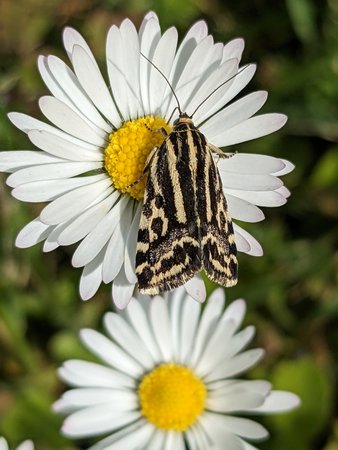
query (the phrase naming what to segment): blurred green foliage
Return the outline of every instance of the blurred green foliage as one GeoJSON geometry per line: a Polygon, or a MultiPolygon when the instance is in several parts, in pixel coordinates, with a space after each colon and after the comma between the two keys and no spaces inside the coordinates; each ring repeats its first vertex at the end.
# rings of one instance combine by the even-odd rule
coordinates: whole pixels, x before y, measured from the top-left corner
{"type": "MultiPolygon", "coordinates": [[[[294,161],[297,169],[283,180],[293,193],[288,204],[274,210],[266,210],[267,221],[247,227],[262,243],[266,254],[260,259],[240,254],[240,283],[227,292],[228,302],[240,296],[248,301],[248,321],[258,327],[256,343],[267,350],[267,357],[252,375],[271,379],[278,389],[290,389],[302,397],[303,405],[291,414],[263,419],[271,431],[271,440],[259,445],[263,449],[338,450],[338,426],[336,389],[338,350],[338,244],[338,4],[336,0],[237,1],[219,0],[140,0],[24,0],[2,0],[0,4],[0,144],[2,149],[32,149],[26,137],[9,123],[5,113],[14,110],[42,117],[37,107],[37,98],[47,92],[37,73],[36,58],[38,54],[55,54],[65,59],[60,33],[65,25],[75,26],[86,37],[99,61],[104,62],[104,38],[110,25],[128,16],[139,25],[144,13],[153,8],[159,15],[163,29],[175,24],[182,36],[194,21],[204,17],[216,39],[223,42],[242,35],[247,40],[243,62],[257,61],[258,70],[249,90],[267,89],[271,95],[263,111],[279,111],[289,115],[289,122],[283,130],[271,136],[238,146],[238,151],[270,154],[294,161]]],[[[72,449],[76,446],[59,435],[61,420],[52,413],[50,406],[63,389],[54,372],[65,358],[89,357],[78,342],[77,334],[80,327],[100,327],[101,314],[111,307],[109,287],[102,287],[95,299],[82,304],[77,291],[80,272],[70,266],[71,249],[65,248],[43,255],[40,246],[25,250],[15,249],[14,243],[17,232],[38,214],[41,206],[23,204],[12,199],[5,185],[5,176],[0,175],[0,434],[5,435],[13,445],[26,438],[33,438],[38,449],[72,449]]]]}

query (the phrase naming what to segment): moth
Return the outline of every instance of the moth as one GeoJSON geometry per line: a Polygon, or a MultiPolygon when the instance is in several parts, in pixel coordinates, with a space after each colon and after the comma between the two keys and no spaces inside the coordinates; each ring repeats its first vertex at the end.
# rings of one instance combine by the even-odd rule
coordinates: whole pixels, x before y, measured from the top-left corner
{"type": "MultiPolygon", "coordinates": [[[[179,116],[174,122],[172,130],[168,135],[163,129],[164,140],[160,147],[153,150],[148,158],[143,173],[148,175],[143,201],[136,252],[136,264],[135,268],[140,293],[153,295],[170,290],[186,283],[197,273],[204,270],[209,279],[225,287],[229,287],[237,284],[238,272],[237,252],[233,227],[217,166],[213,155],[216,154],[220,157],[230,157],[208,142],[206,138],[193,123],[192,117],[199,107],[194,112],[191,116],[181,110],[178,99],[168,80],[166,79],[176,99],[179,116]]],[[[208,96],[212,95],[225,82],[208,96]]],[[[154,66],[165,78],[164,74],[154,66]]]]}

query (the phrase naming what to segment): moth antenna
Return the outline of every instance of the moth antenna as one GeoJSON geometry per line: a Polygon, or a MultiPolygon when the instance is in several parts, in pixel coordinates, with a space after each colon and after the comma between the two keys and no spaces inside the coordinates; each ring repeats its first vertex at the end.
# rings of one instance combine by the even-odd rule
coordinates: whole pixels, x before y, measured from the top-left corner
{"type": "Polygon", "coordinates": [[[225,81],[223,82],[210,93],[197,107],[191,115],[191,119],[194,115],[203,104],[219,89],[224,85],[230,81],[242,72],[248,67],[251,65],[249,64],[248,64],[245,66],[238,72],[225,81]]]}
{"type": "Polygon", "coordinates": [[[148,58],[141,52],[140,51],[141,56],[145,58],[162,76],[166,81],[172,92],[176,100],[177,104],[177,109],[178,109],[180,114],[182,114],[180,103],[176,94],[168,79],[160,69],[148,58]]]}

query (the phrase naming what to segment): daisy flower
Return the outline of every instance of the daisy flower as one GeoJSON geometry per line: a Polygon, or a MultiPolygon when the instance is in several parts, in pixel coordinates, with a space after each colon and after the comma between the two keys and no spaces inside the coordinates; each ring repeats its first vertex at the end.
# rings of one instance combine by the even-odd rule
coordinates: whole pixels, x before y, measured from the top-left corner
{"type": "Polygon", "coordinates": [[[277,413],[290,410],[299,405],[299,398],[292,393],[272,390],[270,382],[260,380],[249,380],[237,379],[239,375],[257,363],[263,356],[263,349],[243,350],[254,336],[254,326],[249,326],[238,332],[245,313],[245,301],[237,300],[224,310],[224,290],[219,288],[212,294],[203,312],[200,304],[187,295],[185,289],[181,287],[163,297],[133,299],[122,314],[109,312],[104,317],[104,324],[109,337],[90,329],[84,329],[79,333],[85,346],[101,360],[102,364],[77,360],[68,360],[59,370],[60,377],[74,388],[64,393],[54,405],[55,412],[67,415],[62,428],[63,434],[71,438],[81,438],[105,435],[91,450],[116,449],[160,450],[198,450],[205,449],[224,450],[252,450],[256,449],[248,441],[257,441],[268,437],[268,432],[263,426],[250,419],[239,417],[244,414],[277,413]]]}
{"type": "MultiPolygon", "coordinates": [[[[72,266],[83,268],[80,284],[80,295],[85,300],[93,297],[102,282],[112,284],[112,296],[118,307],[123,308],[131,299],[137,279],[135,275],[135,258],[137,235],[145,180],[130,186],[141,176],[148,153],[163,141],[163,135],[150,131],[164,127],[169,133],[178,113],[171,115],[177,104],[166,80],[141,54],[145,55],[167,77],[178,97],[183,111],[191,114],[202,101],[222,82],[229,80],[199,107],[193,118],[195,124],[212,144],[221,147],[231,146],[272,133],[284,125],[286,118],[283,114],[265,114],[252,117],[268,99],[265,91],[254,92],[238,100],[232,101],[252,78],[256,68],[252,63],[243,70],[239,66],[244,44],[243,39],[236,39],[226,44],[215,43],[204,21],[198,22],[190,28],[181,44],[177,47],[178,33],[174,26],[162,33],[157,16],[151,11],[145,17],[138,31],[128,18],[119,26],[113,25],[109,30],[106,43],[106,56],[108,84],[103,77],[88,45],[81,35],[72,28],[65,28],[63,42],[70,61],[70,66],[55,56],[40,56],[38,60],[39,71],[51,95],[40,98],[39,105],[42,113],[51,124],[36,119],[21,113],[10,113],[9,117],[13,124],[25,133],[39,151],[26,150],[2,152],[0,156],[0,170],[13,173],[6,179],[15,198],[28,202],[48,202],[38,217],[24,227],[17,236],[16,245],[22,248],[32,246],[44,240],[43,251],[48,252],[58,247],[79,243],[72,257],[72,266]]],[[[279,178],[293,169],[293,165],[285,160],[262,155],[238,154],[233,158],[220,160],[218,164],[230,213],[235,220],[255,222],[265,219],[259,206],[279,206],[285,203],[289,193],[279,178]]],[[[236,244],[239,251],[258,256],[262,254],[261,245],[248,233],[235,223],[236,244]]],[[[187,285],[190,294],[202,302],[205,296],[201,282],[187,285]]]]}
{"type": "MultiPolygon", "coordinates": [[[[34,450],[34,445],[32,441],[31,440],[27,440],[23,442],[15,449],[18,450],[34,450]]],[[[5,438],[4,437],[0,437],[0,450],[9,450],[9,447],[7,442],[5,438]]]]}

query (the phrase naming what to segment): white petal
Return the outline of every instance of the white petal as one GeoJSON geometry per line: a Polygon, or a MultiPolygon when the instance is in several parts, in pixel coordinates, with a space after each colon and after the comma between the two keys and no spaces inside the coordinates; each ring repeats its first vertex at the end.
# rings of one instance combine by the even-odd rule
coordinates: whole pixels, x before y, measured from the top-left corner
{"type": "Polygon", "coordinates": [[[83,387],[89,387],[112,388],[117,389],[128,388],[135,389],[135,380],[128,375],[97,363],[80,360],[69,360],[64,362],[63,366],[59,370],[58,372],[62,380],[66,383],[72,386],[83,387]]]}
{"type": "Polygon", "coordinates": [[[263,220],[265,216],[263,212],[256,206],[244,200],[233,196],[227,193],[226,198],[229,212],[231,217],[234,219],[240,220],[248,222],[258,222],[263,220]]]}
{"type": "Polygon", "coordinates": [[[234,301],[226,308],[222,319],[227,320],[231,320],[234,322],[235,326],[235,332],[240,327],[243,321],[246,311],[246,304],[244,300],[242,299],[238,299],[234,301]]]}
{"type": "Polygon", "coordinates": [[[149,442],[147,445],[146,450],[156,450],[163,449],[166,436],[166,432],[161,430],[155,427],[154,432],[154,433],[149,442]]]}
{"type": "Polygon", "coordinates": [[[157,15],[154,11],[150,11],[146,13],[139,28],[139,36],[141,37],[144,30],[145,25],[150,21],[151,21],[154,19],[158,24],[159,20],[157,15]]]}
{"type": "Polygon", "coordinates": [[[230,41],[225,45],[224,45],[222,62],[233,58],[238,58],[236,59],[240,60],[244,49],[245,44],[244,39],[240,38],[238,38],[230,41]]]}
{"type": "Polygon", "coordinates": [[[0,437],[0,450],[9,450],[8,448],[8,444],[5,438],[4,437],[0,437]]]}
{"type": "MultiPolygon", "coordinates": [[[[214,441],[207,433],[202,426],[199,418],[192,427],[191,427],[187,430],[187,434],[188,442],[194,441],[194,442],[196,446],[196,450],[199,450],[204,448],[208,448],[211,450],[215,450],[214,441]],[[189,431],[190,432],[190,436],[188,436],[189,431]]],[[[193,446],[191,450],[195,450],[193,446]]]]}
{"type": "Polygon", "coordinates": [[[66,161],[64,162],[45,165],[38,165],[18,170],[7,178],[7,184],[14,188],[29,182],[70,178],[93,170],[100,169],[102,165],[101,162],[70,162],[66,161]]]}
{"type": "Polygon", "coordinates": [[[63,223],[56,226],[52,227],[51,231],[48,236],[44,243],[43,248],[43,252],[49,252],[55,250],[59,245],[57,241],[58,238],[60,234],[64,229],[66,225],[66,224],[63,223]]]}
{"type": "Polygon", "coordinates": [[[126,315],[134,329],[138,334],[140,338],[143,342],[147,348],[153,359],[156,364],[161,360],[161,354],[158,346],[151,329],[149,323],[148,318],[144,310],[137,299],[132,299],[125,311],[126,315]]]}
{"type": "MultiPolygon", "coordinates": [[[[251,140],[270,134],[278,130],[283,127],[287,120],[287,117],[282,114],[272,113],[252,117],[229,129],[215,136],[208,137],[213,144],[219,147],[223,147],[233,145],[250,140],[251,140]]],[[[201,130],[203,132],[202,127],[201,130]]]]}
{"type": "Polygon", "coordinates": [[[208,28],[207,24],[204,20],[200,20],[191,26],[187,33],[183,39],[178,52],[182,52],[182,47],[184,47],[186,43],[191,41],[192,40],[193,40],[197,43],[201,41],[203,39],[208,35],[208,28]]]}
{"type": "Polygon", "coordinates": [[[294,164],[287,160],[283,159],[281,160],[284,164],[284,168],[274,173],[275,176],[282,176],[287,174],[294,170],[295,166],[294,164]]]}
{"type": "MultiPolygon", "coordinates": [[[[208,115],[209,117],[215,112],[216,112],[226,104],[230,102],[238,93],[242,91],[252,78],[256,70],[256,64],[250,64],[239,68],[237,72],[233,78],[227,82],[225,86],[227,88],[222,92],[222,96],[218,91],[215,95],[214,102],[212,109],[211,108],[208,115]]],[[[214,139],[214,135],[207,135],[209,141],[215,145],[220,146],[214,139]]],[[[202,134],[204,129],[201,125],[202,134]]],[[[199,126],[199,121],[195,123],[199,126]]],[[[222,91],[222,89],[219,90],[222,91]]]]}
{"type": "Polygon", "coordinates": [[[245,450],[259,450],[258,448],[253,446],[247,442],[243,441],[244,449],[245,450]]]}
{"type": "Polygon", "coordinates": [[[265,400],[264,404],[257,408],[253,408],[253,412],[258,413],[277,413],[286,412],[291,410],[297,407],[301,404],[300,398],[296,395],[290,392],[284,391],[275,391],[277,390],[271,392],[265,400]]]}
{"type": "Polygon", "coordinates": [[[225,299],[224,292],[223,290],[219,288],[214,291],[209,298],[202,315],[199,324],[198,329],[196,333],[196,337],[193,351],[191,357],[190,364],[193,368],[197,364],[201,354],[205,347],[212,332],[213,327],[216,322],[223,311],[225,299]]]}
{"type": "Polygon", "coordinates": [[[138,449],[143,450],[148,449],[147,445],[154,431],[154,427],[151,423],[144,421],[141,426],[135,429],[128,433],[124,433],[124,436],[114,442],[110,445],[104,448],[107,450],[115,450],[138,449]]]}
{"type": "Polygon", "coordinates": [[[75,72],[82,86],[95,105],[104,116],[109,120],[111,124],[117,128],[121,125],[121,120],[106,84],[101,74],[97,65],[83,47],[74,44],[72,58],[75,72]]]}
{"type": "Polygon", "coordinates": [[[139,74],[140,58],[139,39],[134,25],[129,19],[125,19],[122,23],[120,27],[112,26],[108,34],[106,47],[108,72],[113,92],[114,98],[122,115],[125,120],[134,118],[143,114],[140,99],[139,74]]]}
{"type": "MultiPolygon", "coordinates": [[[[152,57],[151,53],[156,46],[161,36],[160,26],[157,18],[153,17],[143,23],[139,33],[140,39],[140,51],[144,56],[152,57]]],[[[149,81],[150,73],[152,69],[151,65],[145,58],[141,57],[139,61],[140,65],[140,91],[142,99],[143,109],[145,115],[151,113],[150,106],[150,92],[151,86],[149,85],[149,81]]]]}
{"type": "Polygon", "coordinates": [[[5,172],[12,172],[18,169],[30,166],[53,163],[61,161],[60,159],[46,154],[44,152],[36,151],[2,151],[0,154],[0,171],[5,172]]]}
{"type": "Polygon", "coordinates": [[[101,405],[80,410],[72,414],[66,418],[63,424],[62,429],[63,434],[68,437],[75,438],[92,436],[103,433],[109,432],[129,424],[140,417],[140,413],[137,411],[123,412],[113,409],[111,404],[107,405],[101,405]]]}
{"type": "MultiPolygon", "coordinates": [[[[244,191],[273,191],[281,187],[283,183],[280,179],[272,175],[266,174],[246,174],[238,173],[236,174],[228,172],[221,171],[220,173],[221,175],[223,188],[226,192],[229,189],[235,191],[235,190],[244,191]]],[[[236,158],[237,154],[232,157],[236,158]]]]}
{"type": "Polygon", "coordinates": [[[28,132],[29,140],[35,145],[46,152],[59,158],[75,161],[103,161],[103,154],[101,150],[93,151],[76,144],[58,135],[45,131],[32,130],[28,132]]]}
{"type": "Polygon", "coordinates": [[[235,240],[238,251],[244,252],[250,255],[255,256],[262,256],[263,252],[262,248],[258,241],[250,234],[236,224],[234,222],[233,224],[235,235],[235,240]]]}
{"type": "Polygon", "coordinates": [[[170,430],[166,434],[166,441],[163,450],[173,450],[171,449],[180,450],[185,450],[186,448],[184,441],[183,434],[183,433],[170,430]]]}
{"type": "Polygon", "coordinates": [[[267,430],[261,425],[251,420],[244,418],[227,416],[223,416],[224,427],[228,429],[228,431],[233,433],[245,439],[260,440],[268,438],[269,434],[267,430]]]}
{"type": "Polygon", "coordinates": [[[217,398],[231,394],[234,390],[238,391],[238,390],[254,392],[260,395],[264,398],[270,393],[272,384],[264,380],[245,380],[229,379],[227,380],[222,380],[213,382],[208,384],[208,396],[212,399],[217,398]]]}
{"type": "Polygon", "coordinates": [[[32,246],[46,239],[53,227],[42,223],[38,218],[36,218],[25,226],[19,233],[16,238],[15,245],[20,248],[27,248],[32,246]]]}
{"type": "Polygon", "coordinates": [[[286,203],[285,197],[280,194],[276,191],[258,191],[236,190],[228,188],[225,188],[224,191],[225,194],[229,194],[237,197],[259,206],[273,207],[277,207],[282,205],[286,203]]]}
{"type": "Polygon", "coordinates": [[[106,337],[96,331],[89,329],[81,329],[80,336],[82,341],[90,351],[91,351],[108,364],[117,369],[127,374],[136,378],[143,374],[143,370],[140,364],[135,359],[130,356],[121,348],[106,337]]]}
{"type": "Polygon", "coordinates": [[[80,187],[93,184],[107,179],[106,174],[98,175],[57,180],[38,181],[21,185],[12,191],[12,196],[18,199],[29,202],[41,202],[53,200],[63,194],[80,187]]]}
{"type": "Polygon", "coordinates": [[[203,447],[201,445],[200,447],[198,440],[195,435],[194,431],[194,427],[189,427],[185,432],[185,436],[188,446],[189,450],[200,450],[198,449],[203,447]]]}
{"type": "Polygon", "coordinates": [[[25,114],[21,113],[14,112],[10,112],[8,115],[9,120],[14,124],[17,128],[26,133],[31,130],[44,130],[51,131],[55,128],[50,125],[43,122],[25,114]]]}
{"type": "Polygon", "coordinates": [[[34,450],[34,445],[32,441],[30,440],[26,440],[20,444],[17,448],[16,450],[34,450]]]}
{"type": "Polygon", "coordinates": [[[170,328],[170,322],[168,310],[166,302],[162,297],[156,296],[151,300],[150,311],[150,317],[152,328],[156,342],[157,342],[161,352],[164,361],[171,361],[172,357],[172,348],[170,328]]]}
{"type": "Polygon", "coordinates": [[[39,57],[38,61],[40,72],[47,86],[54,96],[65,103],[93,124],[109,133],[111,132],[111,128],[104,120],[93,105],[83,90],[76,76],[66,64],[60,59],[52,55],[47,57],[39,57]]]}
{"type": "Polygon", "coordinates": [[[179,362],[185,363],[189,361],[191,354],[195,341],[195,336],[197,328],[200,315],[201,308],[199,304],[195,301],[189,298],[185,298],[183,302],[182,309],[181,325],[180,338],[180,349],[179,362]]]}
{"type": "Polygon", "coordinates": [[[70,27],[66,27],[64,30],[63,35],[63,40],[64,46],[67,52],[69,59],[72,60],[73,47],[76,45],[80,46],[86,51],[96,65],[96,63],[95,59],[88,45],[84,39],[79,32],[74,29],[70,27]]]}
{"type": "Polygon", "coordinates": [[[230,360],[225,361],[216,368],[205,378],[205,382],[209,382],[230,377],[236,375],[236,376],[244,372],[256,364],[264,355],[264,351],[261,349],[252,349],[239,354],[234,357],[230,360]]]}
{"type": "Polygon", "coordinates": [[[227,450],[244,450],[243,441],[225,428],[221,415],[208,412],[203,414],[200,418],[200,422],[203,428],[206,433],[212,444],[208,447],[214,450],[223,450],[225,445],[227,450]]]}
{"type": "Polygon", "coordinates": [[[73,412],[80,409],[92,406],[108,403],[116,410],[117,409],[121,411],[131,411],[138,408],[138,400],[136,392],[128,390],[104,388],[92,388],[86,387],[82,388],[72,389],[65,392],[59,400],[53,406],[54,411],[59,412],[73,412]]]}
{"type": "MultiPolygon", "coordinates": [[[[199,21],[192,26],[188,31],[186,35],[180,45],[176,53],[172,66],[170,77],[171,83],[175,90],[176,91],[175,87],[189,59],[191,54],[196,47],[201,41],[207,37],[208,33],[207,24],[203,21],[199,21]]],[[[164,103],[162,109],[164,115],[169,116],[172,112],[173,108],[177,106],[176,102],[173,97],[174,96],[170,95],[166,95],[167,99],[164,103]]]]}
{"type": "Polygon", "coordinates": [[[112,298],[116,307],[120,309],[124,309],[128,304],[132,298],[135,287],[135,284],[129,282],[127,278],[125,273],[124,266],[122,266],[120,271],[114,280],[112,287],[112,298]]]}
{"type": "Polygon", "coordinates": [[[105,249],[101,249],[103,250],[91,261],[84,267],[80,280],[79,289],[80,296],[83,300],[87,300],[91,298],[95,295],[99,288],[102,282],[102,268],[103,260],[105,249]]]}
{"type": "Polygon", "coordinates": [[[189,296],[193,298],[195,300],[200,303],[204,302],[206,298],[206,290],[205,285],[203,280],[199,274],[196,274],[192,279],[187,282],[186,282],[184,286],[189,296]]]}
{"type": "Polygon", "coordinates": [[[141,211],[142,211],[142,204],[143,203],[139,202],[136,209],[132,223],[129,230],[125,252],[125,272],[127,279],[131,284],[135,284],[137,282],[137,278],[135,272],[135,266],[136,248],[141,211]]]}
{"type": "Polygon", "coordinates": [[[285,186],[281,186],[280,188],[276,189],[276,191],[275,192],[281,195],[286,199],[290,197],[291,193],[290,192],[285,186]]]}
{"type": "Polygon", "coordinates": [[[212,374],[214,369],[223,361],[225,362],[223,356],[224,350],[229,344],[230,338],[234,333],[236,326],[235,321],[231,319],[229,320],[223,316],[221,320],[214,326],[213,332],[209,339],[209,340],[195,367],[196,374],[202,378],[206,377],[208,374],[212,374]]]}
{"type": "Polygon", "coordinates": [[[120,315],[112,313],[107,313],[104,318],[104,324],[108,333],[114,341],[118,343],[125,352],[130,354],[134,358],[148,371],[154,367],[154,362],[146,347],[140,339],[134,330],[120,315]]]}
{"type": "MultiPolygon", "coordinates": [[[[220,62],[222,49],[220,47],[216,47],[211,36],[207,36],[195,47],[186,63],[181,75],[177,83],[177,86],[173,79],[173,86],[177,95],[180,100],[182,111],[186,111],[189,104],[189,100],[195,93],[194,91],[197,87],[201,79],[204,79],[204,73],[210,71],[211,63],[218,59],[220,62]]],[[[175,106],[174,101],[173,99],[168,109],[169,114],[175,106]]]]}
{"type": "Polygon", "coordinates": [[[228,159],[224,158],[220,158],[217,163],[220,173],[225,172],[231,172],[237,175],[240,174],[274,174],[281,170],[285,167],[283,160],[273,157],[265,155],[253,154],[239,153],[228,159]]]}
{"type": "MultiPolygon", "coordinates": [[[[205,120],[212,114],[216,96],[222,97],[229,87],[228,83],[230,83],[238,69],[238,59],[232,59],[220,65],[218,65],[219,61],[215,64],[216,68],[210,71],[210,73],[205,74],[203,82],[200,85],[195,91],[189,103],[189,111],[191,115],[193,115],[194,122],[197,124],[201,123],[205,120]]],[[[221,126],[224,127],[224,122],[221,126]]]]}
{"type": "Polygon", "coordinates": [[[103,281],[107,283],[111,282],[118,274],[124,262],[124,257],[127,240],[127,234],[132,221],[133,207],[133,200],[129,198],[129,202],[125,209],[121,215],[118,225],[116,227],[108,244],[103,263],[103,281]]]}
{"type": "Polygon", "coordinates": [[[186,300],[191,299],[187,298],[185,288],[181,286],[175,289],[174,291],[166,297],[169,301],[168,304],[170,316],[171,331],[173,351],[173,361],[179,361],[181,350],[181,335],[182,331],[181,324],[182,311],[186,300]],[[170,300],[168,299],[169,295],[170,295],[170,300]]]}
{"type": "Polygon", "coordinates": [[[106,133],[102,133],[99,135],[95,128],[93,128],[68,106],[66,104],[55,98],[50,96],[45,96],[40,98],[39,105],[42,112],[51,122],[62,130],[69,134],[99,147],[105,147],[105,139],[106,133]]]}
{"type": "MultiPolygon", "coordinates": [[[[263,106],[267,99],[268,95],[266,91],[258,91],[249,94],[246,96],[240,99],[223,109],[208,120],[203,126],[203,134],[207,135],[209,140],[213,143],[211,136],[216,136],[228,129],[230,129],[246,120],[252,116],[263,106]]],[[[229,65],[229,62],[225,63],[229,65]]],[[[202,117],[202,120],[206,117],[202,117]]]]}
{"type": "Polygon", "coordinates": [[[81,137],[80,139],[46,123],[29,116],[21,113],[17,113],[13,112],[8,114],[8,117],[13,124],[18,128],[24,132],[28,133],[33,130],[46,131],[54,135],[60,136],[60,137],[77,145],[82,147],[83,149],[93,151],[97,153],[99,151],[98,146],[85,141],[81,137]]]}
{"type": "MultiPolygon", "coordinates": [[[[170,77],[170,73],[175,55],[178,37],[178,34],[176,28],[172,27],[165,32],[158,42],[152,56],[152,63],[168,78],[170,77]]],[[[149,81],[149,87],[150,111],[154,114],[159,114],[164,115],[166,111],[163,111],[163,99],[166,91],[171,96],[171,92],[167,82],[161,74],[153,66],[150,68],[149,81]]]]}
{"type": "Polygon", "coordinates": [[[228,346],[224,351],[224,358],[229,358],[233,356],[243,350],[252,339],[255,333],[255,328],[252,326],[248,326],[243,330],[235,335],[231,340],[231,345],[228,346]]]}
{"type": "Polygon", "coordinates": [[[88,450],[108,450],[112,448],[110,447],[116,443],[121,444],[121,441],[123,445],[124,439],[128,435],[136,433],[147,425],[147,421],[141,418],[117,431],[114,431],[114,433],[109,435],[105,438],[101,440],[89,448],[88,450]]]}
{"type": "Polygon", "coordinates": [[[97,224],[101,222],[121,194],[116,190],[110,193],[110,195],[105,195],[103,199],[97,199],[94,205],[90,207],[77,217],[70,220],[67,226],[58,238],[58,243],[61,245],[70,245],[82,239],[95,228],[97,224]]]}
{"type": "Polygon", "coordinates": [[[58,198],[44,208],[40,215],[40,220],[44,223],[53,225],[66,221],[77,215],[86,209],[99,196],[111,186],[111,180],[107,177],[104,179],[95,183],[77,188],[69,192],[58,198]]]}
{"type": "Polygon", "coordinates": [[[75,267],[80,267],[89,263],[99,252],[106,245],[118,223],[121,215],[128,204],[129,200],[127,196],[122,197],[102,219],[96,226],[80,243],[73,255],[72,264],[75,267]]]}

